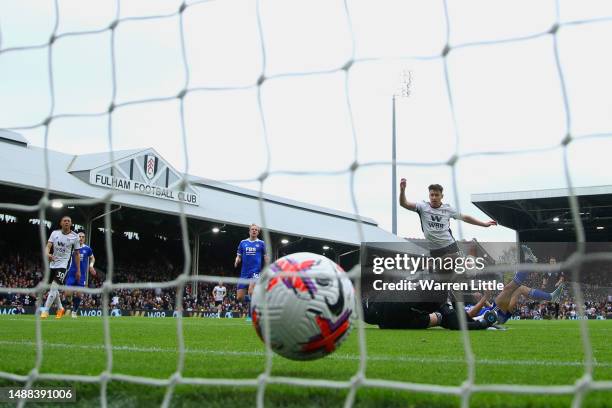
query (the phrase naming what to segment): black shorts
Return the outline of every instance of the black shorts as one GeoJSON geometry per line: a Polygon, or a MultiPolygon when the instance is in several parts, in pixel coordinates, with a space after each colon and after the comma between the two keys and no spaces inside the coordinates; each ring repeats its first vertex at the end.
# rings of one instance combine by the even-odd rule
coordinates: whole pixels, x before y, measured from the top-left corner
{"type": "Polygon", "coordinates": [[[437,270],[437,266],[435,272],[441,274],[450,274],[454,271],[454,267],[451,266],[455,264],[455,259],[461,256],[461,252],[456,242],[443,248],[429,250],[431,258],[438,258],[442,260],[442,268],[437,270]],[[452,264],[448,265],[447,259],[453,259],[452,264]]]}
{"type": "Polygon", "coordinates": [[[369,324],[376,324],[382,329],[424,329],[429,327],[430,321],[430,314],[439,308],[439,303],[435,302],[410,303],[390,302],[379,302],[371,303],[364,299],[363,303],[364,317],[364,321],[369,324]]]}
{"type": "Polygon", "coordinates": [[[222,304],[223,303],[222,299],[221,301],[215,300],[215,305],[218,306],[222,304]]]}
{"type": "Polygon", "coordinates": [[[66,268],[50,268],[50,272],[49,277],[48,284],[51,284],[54,280],[58,285],[63,285],[65,281],[67,275],[66,270],[66,268]]]}
{"type": "Polygon", "coordinates": [[[460,252],[460,250],[456,242],[453,243],[445,247],[437,249],[431,249],[430,252],[430,256],[435,258],[439,257],[443,257],[447,255],[455,254],[460,252]]]}

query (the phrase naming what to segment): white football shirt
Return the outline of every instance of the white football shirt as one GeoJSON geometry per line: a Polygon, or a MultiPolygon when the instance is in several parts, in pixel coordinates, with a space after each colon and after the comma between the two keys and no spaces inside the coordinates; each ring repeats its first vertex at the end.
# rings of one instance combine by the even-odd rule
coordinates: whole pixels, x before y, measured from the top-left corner
{"type": "Polygon", "coordinates": [[[218,286],[218,285],[214,287],[213,292],[214,297],[215,301],[223,301],[224,298],[226,294],[226,288],[223,286],[218,286]]]}
{"type": "Polygon", "coordinates": [[[431,245],[430,249],[438,249],[446,247],[456,242],[450,229],[450,218],[461,219],[461,214],[455,209],[446,203],[437,208],[431,207],[430,203],[426,201],[416,202],[416,211],[419,215],[423,232],[425,237],[431,245]]]}
{"type": "Polygon", "coordinates": [[[72,231],[65,235],[61,230],[54,230],[50,236],[48,242],[53,244],[52,255],[57,259],[50,261],[50,268],[69,268],[72,258],[73,251],[80,249],[80,243],[78,235],[72,231]]]}

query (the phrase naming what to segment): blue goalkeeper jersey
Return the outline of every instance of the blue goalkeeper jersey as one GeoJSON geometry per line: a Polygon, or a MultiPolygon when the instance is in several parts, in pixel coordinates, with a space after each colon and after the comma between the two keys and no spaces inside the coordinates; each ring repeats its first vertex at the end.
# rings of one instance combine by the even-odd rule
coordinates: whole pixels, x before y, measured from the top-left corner
{"type": "Polygon", "coordinates": [[[259,273],[261,270],[264,263],[264,257],[266,254],[266,249],[265,242],[259,239],[252,241],[248,239],[243,239],[238,246],[237,253],[241,258],[241,262],[242,266],[241,271],[242,274],[259,273]]]}

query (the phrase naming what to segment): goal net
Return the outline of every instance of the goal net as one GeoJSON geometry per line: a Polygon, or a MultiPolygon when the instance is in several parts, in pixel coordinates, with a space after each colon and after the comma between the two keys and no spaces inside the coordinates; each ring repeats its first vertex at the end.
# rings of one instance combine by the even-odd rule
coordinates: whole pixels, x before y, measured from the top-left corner
{"type": "MultiPolygon", "coordinates": [[[[612,63],[604,57],[612,30],[612,7],[596,1],[581,9],[567,1],[533,2],[466,2],[242,1],[95,2],[89,15],[80,1],[50,0],[43,6],[29,2],[0,5],[0,75],[5,79],[0,91],[0,128],[20,132],[44,149],[44,189],[36,206],[0,203],[2,211],[38,212],[41,221],[53,203],[50,185],[50,150],[65,149],[72,153],[110,150],[107,162],[114,162],[116,151],[141,144],[148,138],[185,174],[178,185],[185,191],[192,181],[187,174],[197,174],[259,190],[259,215],[265,242],[269,241],[263,192],[295,194],[290,198],[343,209],[355,213],[354,236],[364,242],[361,213],[389,219],[388,183],[391,98],[403,68],[411,69],[411,93],[398,98],[398,166],[416,178],[446,180],[452,201],[459,210],[468,205],[467,191],[485,190],[498,183],[519,187],[532,176],[534,189],[562,183],[568,188],[577,250],[561,267],[576,272],[587,261],[612,261],[612,253],[587,254],[584,250],[585,236],[574,185],[597,175],[591,162],[576,170],[571,161],[588,150],[595,161],[604,159],[603,151],[610,151],[609,74],[612,63]],[[512,175],[484,177],[491,168],[511,166],[516,157],[527,157],[533,168],[513,169],[512,175]],[[28,71],[17,61],[30,60],[28,71]],[[382,209],[372,202],[386,202],[382,209]]],[[[353,407],[358,389],[371,388],[446,394],[460,397],[462,406],[469,406],[471,396],[482,392],[573,395],[573,406],[579,407],[590,390],[612,390],[612,382],[593,379],[594,358],[586,320],[579,321],[584,358],[583,373],[575,383],[566,385],[477,384],[476,361],[468,330],[461,330],[468,377],[458,386],[396,381],[368,376],[365,326],[360,319],[352,336],[358,336],[359,360],[357,372],[347,381],[274,376],[271,347],[266,343],[265,368],[257,378],[191,378],[184,375],[186,350],[182,315],[176,317],[178,356],[175,372],[166,379],[122,374],[114,369],[109,305],[112,291],[128,289],[176,288],[176,309],[181,309],[186,287],[194,282],[239,282],[225,276],[193,275],[185,203],[177,202],[185,264],[176,278],[160,282],[115,282],[111,234],[106,234],[107,269],[102,285],[82,292],[101,296],[106,369],[94,376],[41,372],[44,339],[38,314],[36,320],[36,363],[26,375],[0,371],[0,378],[32,388],[40,381],[100,383],[100,404],[107,407],[109,381],[165,387],[163,406],[170,406],[177,385],[256,387],[256,406],[264,406],[266,388],[272,384],[348,390],[344,406],[353,407]]],[[[61,199],[63,206],[105,204],[104,229],[112,232],[112,199],[126,192],[112,190],[102,199],[61,199]]],[[[45,261],[44,278],[35,288],[0,288],[0,293],[36,294],[38,310],[50,271],[45,261]]],[[[559,267],[525,264],[525,270],[545,273],[559,267]]],[[[583,291],[576,284],[576,305],[584,315],[583,291]]],[[[359,266],[349,271],[359,297],[359,266]]],[[[40,222],[41,251],[48,237],[44,222],[40,222]]],[[[417,230],[400,229],[400,235],[419,234],[417,230]]],[[[459,240],[466,235],[459,222],[459,240]]]]}

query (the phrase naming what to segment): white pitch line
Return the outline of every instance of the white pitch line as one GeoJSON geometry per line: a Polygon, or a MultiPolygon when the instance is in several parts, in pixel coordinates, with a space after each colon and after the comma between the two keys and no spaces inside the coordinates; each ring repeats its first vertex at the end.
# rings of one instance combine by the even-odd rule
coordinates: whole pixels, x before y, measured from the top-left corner
{"type": "MultiPolygon", "coordinates": [[[[543,361],[527,360],[502,360],[478,359],[475,363],[485,365],[521,365],[528,366],[583,367],[584,363],[581,361],[555,361],[547,360],[543,361]]],[[[467,364],[464,359],[442,358],[429,357],[427,358],[404,356],[382,355],[372,355],[368,354],[368,361],[388,361],[412,363],[420,363],[467,364]]],[[[243,351],[209,350],[195,349],[185,348],[187,354],[222,356],[238,356],[265,357],[264,351],[243,351]]],[[[175,354],[179,351],[173,348],[143,347],[134,345],[130,346],[119,346],[115,345],[111,347],[113,351],[123,351],[149,353],[170,353],[175,354]]],[[[76,345],[53,343],[46,343],[45,341],[44,346],[47,347],[65,349],[105,350],[104,345],[76,345]]],[[[335,353],[327,357],[327,359],[353,361],[359,361],[359,356],[353,355],[335,353]]],[[[22,341],[0,341],[0,345],[36,346],[36,342],[22,341]]],[[[594,366],[601,367],[612,367],[612,363],[606,363],[594,362],[594,366]]]]}
{"type": "MultiPolygon", "coordinates": [[[[183,325],[200,325],[202,324],[200,320],[206,320],[206,326],[221,327],[233,326],[251,327],[252,323],[245,321],[244,318],[224,318],[220,319],[212,318],[199,318],[183,317],[183,325]]],[[[67,318],[68,316],[61,320],[70,321],[77,321],[80,323],[89,323],[101,325],[102,323],[102,317],[96,316],[80,316],[76,319],[67,318]]],[[[166,325],[167,322],[174,321],[169,318],[160,318],[146,317],[148,320],[148,324],[162,324],[166,325]]],[[[132,316],[124,316],[123,318],[119,317],[109,317],[109,319],[113,324],[120,323],[132,324],[128,318],[132,319],[132,316]]],[[[34,322],[35,318],[26,319],[16,318],[4,318],[0,316],[0,322],[5,321],[34,322]]],[[[52,322],[56,320],[52,317],[49,321],[52,322]]],[[[145,318],[144,316],[136,318],[145,318]]]]}

